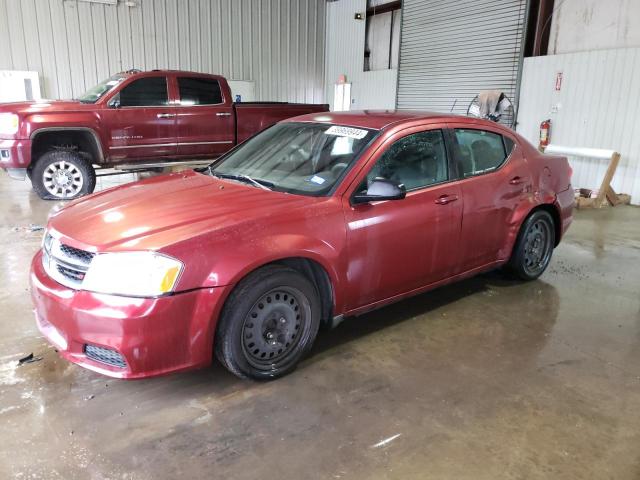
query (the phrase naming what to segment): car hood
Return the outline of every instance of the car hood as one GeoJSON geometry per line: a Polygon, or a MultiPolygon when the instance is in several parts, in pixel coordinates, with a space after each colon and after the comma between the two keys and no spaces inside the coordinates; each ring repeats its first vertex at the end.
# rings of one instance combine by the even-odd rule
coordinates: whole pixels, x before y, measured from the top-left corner
{"type": "Polygon", "coordinates": [[[303,208],[321,199],[265,190],[231,181],[218,179],[191,171],[159,176],[110,189],[72,202],[51,217],[48,228],[54,233],[66,239],[73,246],[91,251],[157,250],[204,233],[215,231],[282,213],[287,213],[296,208],[303,208]]]}

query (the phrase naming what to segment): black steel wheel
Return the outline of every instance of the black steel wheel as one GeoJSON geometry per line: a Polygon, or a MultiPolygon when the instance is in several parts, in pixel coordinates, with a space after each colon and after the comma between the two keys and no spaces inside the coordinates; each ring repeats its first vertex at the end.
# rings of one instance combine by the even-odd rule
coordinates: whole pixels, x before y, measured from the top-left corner
{"type": "Polygon", "coordinates": [[[522,279],[527,280],[532,280],[538,278],[546,269],[550,262],[555,244],[555,231],[554,220],[548,212],[543,210],[537,210],[530,215],[525,221],[522,226],[508,266],[510,271],[522,279]]]}
{"type": "Polygon", "coordinates": [[[308,299],[298,289],[291,287],[280,287],[266,293],[255,303],[245,318],[243,326],[242,346],[246,359],[254,368],[270,370],[274,364],[287,362],[287,357],[294,353],[302,337],[302,332],[310,328],[311,309],[308,299]]]}
{"type": "Polygon", "coordinates": [[[215,341],[215,355],[227,369],[241,378],[272,379],[286,374],[293,370],[304,355],[311,347],[318,331],[320,320],[320,300],[315,286],[302,274],[290,268],[278,265],[270,265],[254,272],[239,283],[226,302],[218,324],[215,341]]]}

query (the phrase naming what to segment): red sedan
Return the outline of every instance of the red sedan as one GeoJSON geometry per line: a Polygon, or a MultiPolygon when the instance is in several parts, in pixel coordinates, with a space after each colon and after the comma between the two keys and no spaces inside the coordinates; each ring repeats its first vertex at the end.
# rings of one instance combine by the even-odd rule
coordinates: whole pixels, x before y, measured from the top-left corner
{"type": "Polygon", "coordinates": [[[41,331],[66,359],[107,375],[123,378],[139,378],[210,365],[214,355],[235,375],[257,379],[275,378],[290,372],[311,347],[321,324],[334,322],[485,271],[504,267],[523,280],[537,279],[549,264],[553,250],[572,221],[573,193],[567,159],[541,154],[517,133],[487,121],[441,114],[409,112],[351,112],[312,114],[281,122],[247,141],[201,172],[175,173],[117,187],[71,203],[50,219],[41,249],[32,260],[31,284],[37,322],[41,331]]]}

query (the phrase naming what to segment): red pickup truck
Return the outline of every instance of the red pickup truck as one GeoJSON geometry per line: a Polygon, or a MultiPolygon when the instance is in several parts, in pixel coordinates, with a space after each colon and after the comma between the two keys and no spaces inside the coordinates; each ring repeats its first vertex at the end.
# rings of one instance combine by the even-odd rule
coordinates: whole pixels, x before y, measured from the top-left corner
{"type": "Polygon", "coordinates": [[[218,157],[254,134],[284,119],[302,114],[328,111],[327,104],[297,104],[278,102],[233,103],[229,85],[223,76],[181,71],[165,71],[157,70],[146,72],[133,70],[116,74],[95,86],[77,99],[66,101],[23,102],[0,105],[0,167],[17,179],[30,178],[34,189],[42,199],[72,199],[92,192],[95,187],[96,168],[111,167],[124,163],[179,160],[218,157]]]}

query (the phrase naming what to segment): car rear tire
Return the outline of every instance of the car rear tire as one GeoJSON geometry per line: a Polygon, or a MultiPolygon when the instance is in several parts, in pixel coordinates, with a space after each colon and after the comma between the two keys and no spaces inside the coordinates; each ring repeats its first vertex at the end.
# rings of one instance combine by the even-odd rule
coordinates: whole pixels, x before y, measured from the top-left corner
{"type": "Polygon", "coordinates": [[[507,265],[507,270],[520,279],[528,281],[538,278],[546,269],[550,262],[555,244],[555,229],[553,217],[545,210],[536,210],[526,219],[521,227],[512,255],[507,265]]]}
{"type": "Polygon", "coordinates": [[[93,166],[77,152],[52,150],[42,155],[38,160],[32,170],[30,177],[34,190],[41,199],[70,200],[94,192],[96,181],[96,176],[93,166]]]}
{"type": "Polygon", "coordinates": [[[257,380],[268,380],[280,377],[293,371],[299,362],[311,348],[318,332],[321,314],[320,301],[317,289],[305,276],[290,268],[278,265],[270,265],[255,271],[239,283],[226,301],[218,324],[215,341],[215,356],[232,373],[241,378],[249,378],[257,380]]]}

